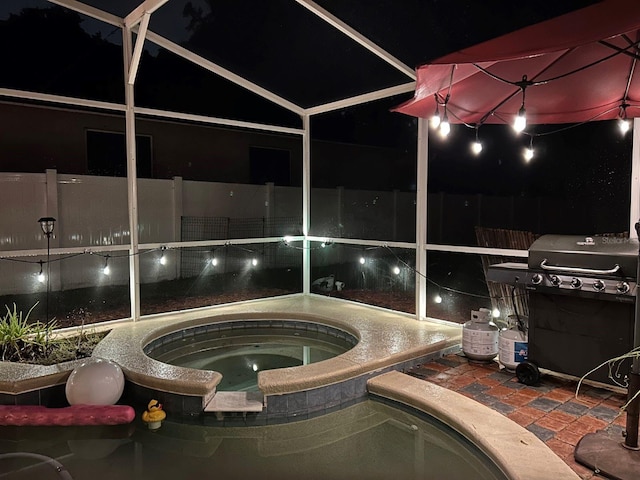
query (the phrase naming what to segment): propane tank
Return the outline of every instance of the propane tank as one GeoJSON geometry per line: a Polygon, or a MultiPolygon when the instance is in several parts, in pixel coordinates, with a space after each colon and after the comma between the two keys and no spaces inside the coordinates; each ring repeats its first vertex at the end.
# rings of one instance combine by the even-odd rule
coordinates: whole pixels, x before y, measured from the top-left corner
{"type": "Polygon", "coordinates": [[[467,322],[463,325],[463,338],[462,345],[463,353],[469,358],[476,361],[485,362],[489,362],[495,358],[498,354],[498,344],[499,330],[497,326],[491,322],[491,310],[482,308],[477,311],[471,311],[471,320],[467,322]]]}
{"type": "Polygon", "coordinates": [[[528,336],[527,331],[528,321],[528,317],[520,315],[510,315],[508,318],[508,328],[502,330],[499,335],[499,361],[507,371],[515,371],[518,364],[527,359],[528,353],[528,336]]]}

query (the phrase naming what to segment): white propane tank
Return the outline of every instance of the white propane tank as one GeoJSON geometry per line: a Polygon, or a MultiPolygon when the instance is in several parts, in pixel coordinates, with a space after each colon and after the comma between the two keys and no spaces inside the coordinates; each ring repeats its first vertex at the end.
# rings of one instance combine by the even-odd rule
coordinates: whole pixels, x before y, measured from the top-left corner
{"type": "Polygon", "coordinates": [[[497,326],[491,322],[491,310],[482,308],[477,311],[471,311],[471,320],[467,322],[463,325],[463,338],[462,345],[463,353],[470,359],[483,362],[488,362],[495,358],[498,354],[498,344],[499,330],[497,326]]]}
{"type": "Polygon", "coordinates": [[[518,328],[516,315],[510,315],[508,318],[508,328],[501,331],[499,335],[499,362],[504,366],[507,371],[515,371],[518,364],[527,359],[528,353],[528,336],[526,330],[528,321],[528,317],[520,315],[521,324],[525,327],[524,331],[518,328]]]}

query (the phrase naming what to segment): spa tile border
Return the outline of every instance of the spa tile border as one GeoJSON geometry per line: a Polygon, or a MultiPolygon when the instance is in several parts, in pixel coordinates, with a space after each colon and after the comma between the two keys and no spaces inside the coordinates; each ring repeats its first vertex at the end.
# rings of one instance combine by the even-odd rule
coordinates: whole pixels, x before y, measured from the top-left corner
{"type": "Polygon", "coordinates": [[[359,341],[357,337],[347,331],[331,326],[322,323],[298,320],[268,319],[254,319],[250,320],[233,320],[189,327],[169,333],[153,340],[144,346],[143,350],[146,355],[153,357],[153,352],[160,347],[181,340],[194,338],[199,335],[232,331],[240,331],[248,329],[261,328],[276,328],[303,331],[308,333],[323,334],[328,335],[345,342],[354,347],[359,341]]]}
{"type": "Polygon", "coordinates": [[[441,351],[432,353],[375,371],[366,373],[344,381],[303,391],[276,395],[265,395],[266,408],[260,413],[244,413],[225,414],[221,419],[214,414],[202,414],[201,419],[204,424],[210,426],[240,427],[245,426],[261,426],[288,423],[310,419],[352,406],[369,398],[367,387],[368,380],[379,375],[392,371],[406,372],[419,365],[459,350],[458,346],[441,351]]]}

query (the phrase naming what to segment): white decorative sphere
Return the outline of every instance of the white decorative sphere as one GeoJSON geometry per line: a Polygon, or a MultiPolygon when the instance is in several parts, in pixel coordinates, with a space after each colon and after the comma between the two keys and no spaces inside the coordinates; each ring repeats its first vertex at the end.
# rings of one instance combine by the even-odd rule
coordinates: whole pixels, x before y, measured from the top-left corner
{"type": "Polygon", "coordinates": [[[92,358],[74,369],[67,380],[65,391],[67,400],[70,405],[114,405],[120,398],[123,392],[124,386],[124,376],[120,367],[113,361],[97,358],[92,358]]]}

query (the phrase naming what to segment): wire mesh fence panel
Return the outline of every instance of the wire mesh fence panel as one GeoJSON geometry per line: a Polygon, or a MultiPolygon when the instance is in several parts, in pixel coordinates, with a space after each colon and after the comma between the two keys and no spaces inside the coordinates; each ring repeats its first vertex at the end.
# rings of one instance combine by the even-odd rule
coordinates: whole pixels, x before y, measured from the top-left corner
{"type": "MultiPolygon", "coordinates": [[[[217,270],[230,272],[242,270],[255,259],[265,268],[277,269],[282,268],[299,267],[302,263],[300,251],[295,248],[284,248],[279,242],[249,246],[235,245],[216,247],[196,247],[181,249],[181,278],[193,277],[202,274],[205,265],[214,259],[222,267],[217,270]]],[[[182,241],[224,240],[238,238],[252,238],[273,237],[302,234],[302,220],[301,216],[261,218],[196,217],[185,215],[182,219],[182,241]]]]}
{"type": "MultiPolygon", "coordinates": [[[[229,222],[229,218],[225,217],[206,217],[184,216],[181,219],[181,241],[223,240],[228,238],[229,222]]],[[[194,247],[192,248],[181,249],[180,264],[180,274],[182,278],[194,277],[201,273],[205,264],[213,258],[215,250],[210,247],[194,247]]]]}

